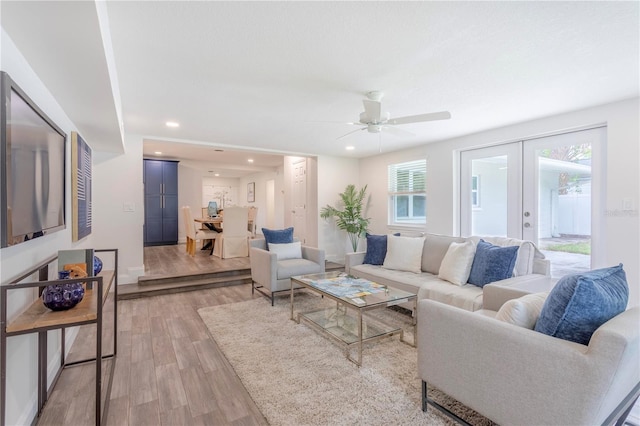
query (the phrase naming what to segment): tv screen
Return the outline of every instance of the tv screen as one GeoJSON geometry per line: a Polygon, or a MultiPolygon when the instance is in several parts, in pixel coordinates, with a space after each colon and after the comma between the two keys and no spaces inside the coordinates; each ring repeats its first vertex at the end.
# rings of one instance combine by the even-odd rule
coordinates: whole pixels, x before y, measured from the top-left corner
{"type": "Polygon", "coordinates": [[[2,107],[0,120],[1,142],[2,190],[1,228],[2,234],[1,243],[2,247],[11,246],[65,228],[65,146],[66,136],[31,100],[6,73],[2,71],[1,76],[2,83],[1,92],[2,107]]]}

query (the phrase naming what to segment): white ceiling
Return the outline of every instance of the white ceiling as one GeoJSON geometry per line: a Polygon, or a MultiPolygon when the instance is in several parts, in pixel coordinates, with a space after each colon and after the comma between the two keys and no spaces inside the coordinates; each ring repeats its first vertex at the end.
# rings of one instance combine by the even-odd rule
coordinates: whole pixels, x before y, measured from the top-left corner
{"type": "Polygon", "coordinates": [[[199,159],[206,170],[218,154],[202,145],[222,147],[228,152],[238,148],[269,153],[363,157],[437,141],[546,116],[640,96],[640,2],[241,2],[139,1],[77,2],[14,2],[3,0],[0,6],[1,24],[84,136],[96,149],[121,152],[120,119],[126,134],[136,134],[165,145],[184,143],[175,153],[199,159]],[[452,113],[451,120],[402,125],[416,137],[370,134],[365,131],[335,140],[355,128],[345,123],[358,120],[365,94],[372,90],[384,91],[383,108],[394,117],[446,110],[452,113]],[[164,126],[169,119],[181,123],[177,130],[164,126]],[[356,148],[346,152],[346,144],[356,148]]]}

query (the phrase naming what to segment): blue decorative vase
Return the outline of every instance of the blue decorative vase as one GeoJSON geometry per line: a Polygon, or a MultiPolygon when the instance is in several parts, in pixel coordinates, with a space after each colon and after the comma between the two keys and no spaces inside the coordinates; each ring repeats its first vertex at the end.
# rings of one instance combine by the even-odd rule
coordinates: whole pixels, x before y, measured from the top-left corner
{"type": "MultiPolygon", "coordinates": [[[[71,309],[79,303],[84,298],[84,288],[82,283],[70,283],[68,284],[55,284],[45,287],[42,296],[43,304],[48,308],[54,311],[59,311],[71,309]]],[[[59,271],[59,279],[68,279],[70,271],[59,271]]]]}
{"type": "Polygon", "coordinates": [[[93,262],[93,270],[94,274],[92,275],[96,276],[100,273],[103,267],[103,263],[101,259],[99,257],[95,256],[94,255],[93,262]]]}

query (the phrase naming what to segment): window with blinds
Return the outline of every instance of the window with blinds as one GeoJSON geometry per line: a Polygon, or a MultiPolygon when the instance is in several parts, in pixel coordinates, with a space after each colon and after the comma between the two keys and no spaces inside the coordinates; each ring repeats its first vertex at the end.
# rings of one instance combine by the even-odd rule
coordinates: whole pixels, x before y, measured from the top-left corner
{"type": "Polygon", "coordinates": [[[422,159],[403,163],[388,165],[388,184],[390,220],[390,225],[401,225],[422,224],[426,224],[426,160],[422,159]]]}

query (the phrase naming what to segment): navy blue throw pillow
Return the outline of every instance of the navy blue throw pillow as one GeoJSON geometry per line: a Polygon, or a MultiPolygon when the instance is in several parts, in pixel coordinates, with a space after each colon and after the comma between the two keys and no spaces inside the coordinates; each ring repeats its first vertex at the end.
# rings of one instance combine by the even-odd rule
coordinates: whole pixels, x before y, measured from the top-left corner
{"type": "Polygon", "coordinates": [[[294,228],[290,227],[285,229],[279,230],[271,230],[266,228],[262,228],[262,232],[265,238],[267,245],[267,251],[269,244],[284,244],[293,242],[293,236],[294,228]]]}
{"type": "Polygon", "coordinates": [[[628,285],[622,263],[617,266],[590,271],[586,273],[567,275],[560,279],[547,298],[535,326],[535,331],[559,338],[587,345],[593,333],[603,324],[624,311],[628,302],[628,285]]]}
{"type": "Polygon", "coordinates": [[[468,280],[468,283],[481,287],[489,283],[505,279],[512,277],[519,247],[515,246],[500,247],[489,243],[481,239],[476,246],[476,251],[468,280]]]}
{"type": "MultiPolygon", "coordinates": [[[[366,253],[362,264],[382,265],[386,256],[387,250],[387,235],[373,235],[366,233],[367,248],[366,253]]],[[[400,234],[396,232],[395,236],[400,236],[400,234]]]]}
{"type": "Polygon", "coordinates": [[[367,246],[366,253],[364,259],[363,264],[382,265],[387,251],[387,235],[372,235],[367,233],[366,236],[367,246]]]}

